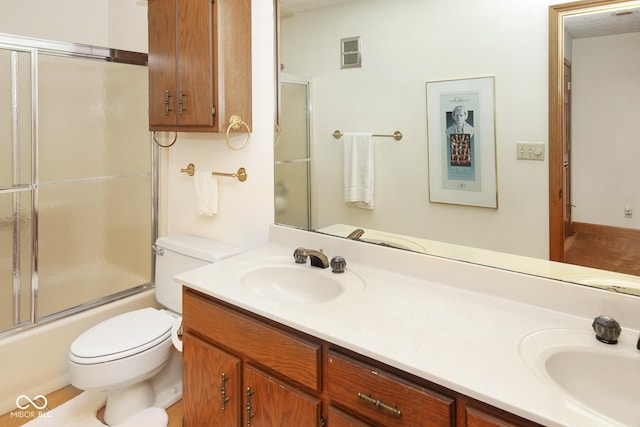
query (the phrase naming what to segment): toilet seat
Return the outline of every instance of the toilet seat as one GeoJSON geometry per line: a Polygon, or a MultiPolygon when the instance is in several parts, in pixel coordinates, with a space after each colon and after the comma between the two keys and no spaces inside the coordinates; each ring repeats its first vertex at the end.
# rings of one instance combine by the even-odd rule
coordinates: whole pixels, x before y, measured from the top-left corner
{"type": "Polygon", "coordinates": [[[70,350],[70,360],[78,364],[97,364],[122,359],[149,349],[171,339],[171,327],[175,318],[163,310],[148,307],[118,315],[99,323],[82,334],[72,343],[70,350]]]}

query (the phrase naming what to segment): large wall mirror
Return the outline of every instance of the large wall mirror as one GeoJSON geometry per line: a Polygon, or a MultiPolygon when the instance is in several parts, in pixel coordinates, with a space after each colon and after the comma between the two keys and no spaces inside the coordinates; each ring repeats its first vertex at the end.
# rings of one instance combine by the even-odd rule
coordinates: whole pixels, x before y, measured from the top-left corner
{"type": "Polygon", "coordinates": [[[564,261],[566,248],[574,243],[574,223],[590,232],[611,230],[632,242],[624,249],[616,242],[615,260],[626,259],[628,265],[640,266],[640,197],[635,184],[640,182],[640,170],[632,159],[640,157],[640,144],[633,145],[633,111],[640,102],[640,56],[640,1],[583,1],[555,6],[544,1],[524,6],[508,0],[490,3],[470,0],[454,5],[445,0],[424,1],[414,0],[279,0],[279,133],[275,150],[275,215],[276,223],[384,245],[636,294],[640,293],[640,272],[614,265],[581,267],[564,261]],[[497,187],[497,208],[431,202],[429,192],[429,151],[426,91],[427,83],[468,80],[481,77],[494,78],[495,144],[495,172],[497,187]],[[345,201],[344,182],[345,158],[344,135],[353,132],[372,133],[374,205],[366,207],[345,201]],[[543,148],[538,160],[518,160],[519,142],[543,148]],[[570,63],[573,93],[565,95],[561,89],[567,81],[564,65],[570,63]],[[563,139],[573,141],[571,159],[563,150],[563,139]]]}

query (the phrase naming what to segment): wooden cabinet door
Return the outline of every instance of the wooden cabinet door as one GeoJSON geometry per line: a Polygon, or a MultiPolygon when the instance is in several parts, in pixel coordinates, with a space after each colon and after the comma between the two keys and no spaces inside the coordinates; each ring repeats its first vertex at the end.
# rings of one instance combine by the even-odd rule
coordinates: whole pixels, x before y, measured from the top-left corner
{"type": "Polygon", "coordinates": [[[340,410],[330,405],[328,416],[328,426],[333,427],[372,427],[370,424],[363,422],[340,410]]]}
{"type": "Polygon", "coordinates": [[[320,425],[321,409],[321,400],[296,389],[264,373],[250,365],[245,365],[243,374],[244,398],[244,426],[265,427],[300,426],[311,427],[320,425]]]}
{"type": "Polygon", "coordinates": [[[176,0],[148,0],[148,38],[149,102],[149,126],[168,126],[177,124],[176,111],[176,99],[177,91],[176,86],[177,82],[176,77],[176,0]]]}
{"type": "Polygon", "coordinates": [[[457,397],[457,427],[542,427],[541,425],[508,412],[474,400],[464,396],[457,397]]]}
{"type": "Polygon", "coordinates": [[[212,126],[213,91],[213,51],[212,28],[216,25],[214,19],[214,3],[210,0],[177,0],[177,86],[176,103],[178,124],[182,126],[212,126]]]}
{"type": "Polygon", "coordinates": [[[239,359],[189,334],[185,334],[183,341],[183,427],[217,426],[222,427],[235,427],[240,426],[242,397],[241,390],[241,364],[239,359]]]}

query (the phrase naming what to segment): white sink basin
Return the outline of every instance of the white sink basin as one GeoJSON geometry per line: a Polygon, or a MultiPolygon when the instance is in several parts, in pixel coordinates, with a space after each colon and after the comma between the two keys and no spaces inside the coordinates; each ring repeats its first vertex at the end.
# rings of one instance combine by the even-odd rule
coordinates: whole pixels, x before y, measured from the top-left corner
{"type": "Polygon", "coordinates": [[[529,368],[546,382],[566,400],[567,407],[578,420],[579,425],[592,426],[640,426],[640,351],[635,347],[638,336],[628,332],[621,335],[617,345],[609,345],[597,341],[594,334],[589,331],[564,329],[551,329],[534,332],[520,342],[520,354],[529,368]]]}
{"type": "Polygon", "coordinates": [[[358,292],[364,290],[364,283],[360,276],[348,270],[343,273],[332,273],[331,268],[324,269],[310,266],[310,264],[295,264],[293,258],[272,258],[258,261],[240,276],[240,283],[260,296],[275,301],[293,303],[319,303],[332,300],[346,293],[358,292]]]}

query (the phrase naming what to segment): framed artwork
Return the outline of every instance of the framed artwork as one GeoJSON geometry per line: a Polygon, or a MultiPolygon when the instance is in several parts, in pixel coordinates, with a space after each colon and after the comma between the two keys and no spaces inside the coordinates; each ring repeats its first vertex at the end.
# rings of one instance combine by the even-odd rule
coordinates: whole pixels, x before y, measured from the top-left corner
{"type": "Polygon", "coordinates": [[[470,78],[469,79],[427,82],[426,89],[428,136],[429,190],[429,198],[431,202],[477,206],[497,209],[497,196],[495,139],[494,77],[470,78]]]}

